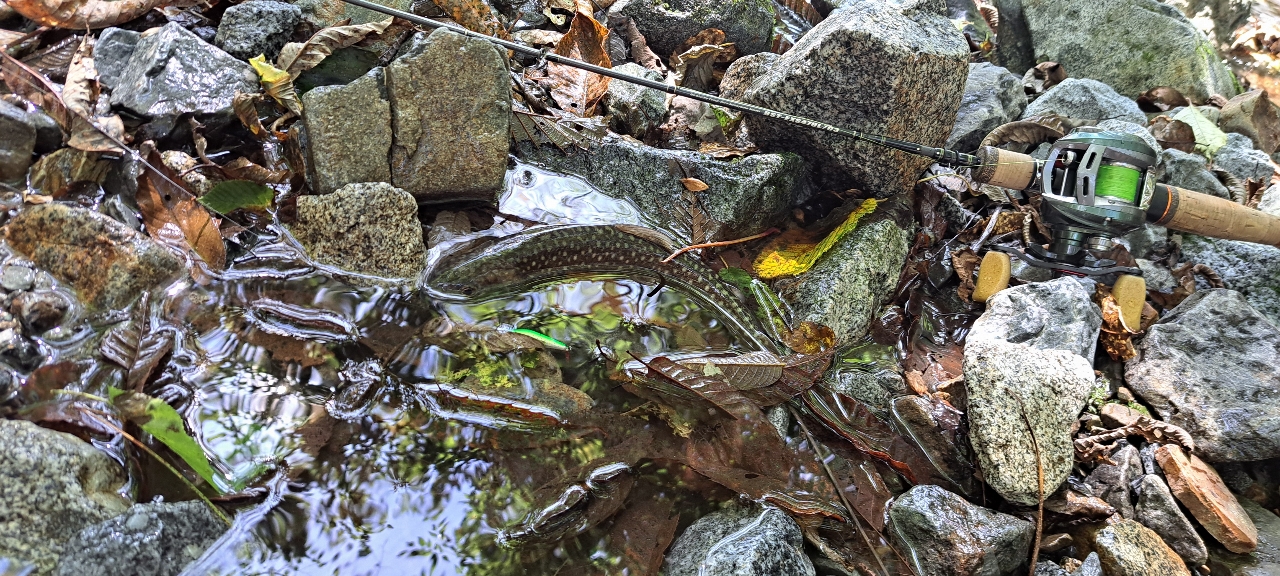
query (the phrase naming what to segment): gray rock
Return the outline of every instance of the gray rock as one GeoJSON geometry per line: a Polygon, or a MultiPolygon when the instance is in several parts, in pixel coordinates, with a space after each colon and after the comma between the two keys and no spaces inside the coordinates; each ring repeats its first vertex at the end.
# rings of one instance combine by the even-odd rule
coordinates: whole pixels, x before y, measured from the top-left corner
{"type": "Polygon", "coordinates": [[[233,96],[238,92],[250,93],[259,91],[258,76],[248,64],[209,44],[177,23],[171,23],[140,39],[112,89],[111,104],[124,107],[137,114],[170,120],[184,113],[231,115],[233,96]]]}
{"type": "Polygon", "coordinates": [[[1047,282],[1053,279],[1054,272],[1048,269],[1029,265],[1024,261],[1015,258],[1011,260],[1011,276],[1027,283],[1047,282]]]}
{"type": "MultiPolygon", "coordinates": [[[[658,90],[620,81],[614,81],[609,84],[604,100],[606,113],[610,118],[610,127],[617,132],[641,138],[662,124],[666,114],[666,94],[658,90]]],[[[616,71],[659,81],[663,79],[660,73],[631,62],[614,67],[616,71]]]]}
{"type": "Polygon", "coordinates": [[[1169,269],[1161,264],[1157,264],[1149,260],[1138,258],[1136,261],[1140,270],[1141,270],[1148,290],[1154,290],[1167,293],[1170,293],[1179,285],[1169,269]]]}
{"type": "Polygon", "coordinates": [[[779,283],[780,295],[792,306],[797,318],[828,326],[834,331],[838,344],[851,342],[864,335],[873,316],[895,287],[906,257],[912,235],[890,219],[861,222],[854,231],[843,238],[807,272],[791,283],[779,283]]]}
{"type": "Polygon", "coordinates": [[[36,131],[36,142],[34,148],[35,154],[46,154],[62,147],[63,133],[56,121],[50,116],[37,108],[37,109],[27,111],[28,121],[36,131]]]}
{"type": "Polygon", "coordinates": [[[1195,292],[1148,329],[1146,337],[1137,345],[1138,356],[1126,364],[1126,382],[1159,419],[1184,428],[1195,440],[1198,454],[1207,461],[1249,461],[1280,457],[1280,392],[1273,384],[1280,375],[1280,329],[1245,301],[1241,293],[1221,288],[1195,292]]]}
{"type": "Polygon", "coordinates": [[[64,544],[85,527],[105,520],[125,511],[130,503],[118,494],[127,479],[121,467],[103,452],[69,434],[41,428],[27,421],[0,420],[0,557],[35,565],[39,574],[50,574],[64,549],[64,544]]]}
{"type": "Polygon", "coordinates": [[[1138,490],[1138,500],[1134,519],[1159,535],[1189,566],[1200,566],[1206,562],[1208,554],[1205,544],[1187,517],[1183,514],[1166,483],[1159,475],[1149,474],[1142,477],[1138,490]]]}
{"type": "Polygon", "coordinates": [[[1104,574],[1100,559],[1096,552],[1091,552],[1086,557],[1082,564],[1076,571],[1072,573],[1072,576],[1104,576],[1104,574]]]}
{"type": "Polygon", "coordinates": [[[1024,14],[1031,34],[1036,61],[1054,61],[1064,65],[1071,78],[1089,78],[1109,84],[1118,92],[1132,98],[1156,86],[1171,86],[1194,101],[1204,101],[1216,93],[1229,97],[1236,95],[1231,73],[1217,56],[1211,43],[1175,8],[1155,0],[1118,0],[1106,2],[1087,0],[1022,0],[1024,14]]]}
{"type": "Polygon", "coordinates": [[[274,62],[284,44],[288,42],[294,30],[301,21],[302,12],[297,6],[276,0],[254,0],[230,6],[224,13],[213,43],[231,55],[246,61],[261,54],[270,62],[274,62]]]}
{"type": "Polygon", "coordinates": [[[389,104],[384,96],[383,68],[375,68],[367,74],[345,86],[322,86],[302,94],[303,110],[303,124],[306,129],[308,162],[308,179],[313,190],[320,194],[327,194],[349,184],[363,182],[383,182],[391,180],[388,158],[392,143],[391,113],[389,104]]]}
{"type": "Polygon", "coordinates": [[[25,265],[17,264],[11,264],[5,266],[2,272],[0,272],[0,286],[9,291],[20,291],[29,290],[34,283],[35,273],[31,268],[25,265]]]}
{"type": "Polygon", "coordinates": [[[9,245],[30,260],[40,269],[47,271],[76,290],[79,299],[91,309],[119,310],[125,308],[144,291],[169,282],[184,270],[182,262],[154,241],[120,222],[98,212],[53,203],[27,207],[7,225],[5,232],[9,245]]]}
{"type": "Polygon", "coordinates": [[[724,30],[726,42],[734,42],[741,54],[751,54],[770,51],[775,14],[773,3],[763,0],[675,0],[668,2],[656,2],[652,0],[622,0],[610,7],[610,14],[633,18],[638,29],[645,38],[649,47],[662,56],[668,56],[690,37],[707,28],[724,30]]]}
{"type": "Polygon", "coordinates": [[[1130,445],[1125,445],[1110,456],[1115,465],[1103,463],[1096,466],[1086,479],[1086,483],[1092,488],[1094,495],[1104,500],[1114,508],[1121,517],[1133,519],[1135,517],[1133,500],[1130,494],[1132,483],[1142,476],[1143,472],[1138,449],[1130,445]]]}
{"type": "Polygon", "coordinates": [[[1044,473],[1044,495],[1052,494],[1067,479],[1074,461],[1070,432],[1072,424],[1085,405],[1095,380],[1091,363],[1076,353],[1060,349],[1040,349],[1026,343],[1011,343],[993,339],[986,341],[967,341],[964,351],[963,371],[968,397],[970,440],[986,482],[1007,500],[1024,505],[1034,505],[1040,497],[1036,454],[1026,422],[1034,429],[1044,473]]]}
{"type": "Polygon", "coordinates": [[[1208,170],[1208,161],[1198,154],[1182,152],[1173,148],[1162,151],[1160,159],[1160,168],[1162,172],[1159,182],[1223,198],[1231,199],[1230,191],[1208,170]]]}
{"type": "Polygon", "coordinates": [[[803,540],[799,525],[786,513],[773,506],[729,507],[704,516],[688,527],[675,541],[667,552],[662,573],[668,576],[762,576],[776,574],[811,576],[816,574],[812,563],[803,551],[803,540]]]}
{"type": "Polygon", "coordinates": [[[1027,101],[1020,77],[1003,68],[984,62],[969,64],[969,73],[955,124],[946,142],[946,147],[963,151],[972,151],[991,130],[1003,124],[1017,119],[1027,105],[1027,101]]]}
{"type": "Polygon", "coordinates": [[[10,307],[12,312],[21,322],[26,334],[35,336],[49,330],[59,325],[71,306],[70,297],[53,290],[38,290],[30,292],[23,292],[14,297],[10,307]]]}
{"type": "Polygon", "coordinates": [[[1001,65],[1020,76],[1036,64],[1031,37],[1023,10],[1022,0],[994,0],[992,4],[996,7],[999,17],[999,33],[996,51],[996,60],[1001,65]]]}
{"type": "Polygon", "coordinates": [[[412,45],[386,69],[386,87],[391,106],[393,138],[390,160],[392,184],[409,192],[420,201],[494,200],[503,183],[510,142],[508,127],[511,111],[510,79],[504,54],[488,42],[438,28],[429,35],[417,34],[412,45]]]}
{"type": "Polygon", "coordinates": [[[103,30],[94,44],[93,49],[95,67],[99,75],[99,80],[102,85],[113,88],[119,84],[119,80],[125,71],[141,37],[138,32],[111,27],[103,30]]]}
{"type": "Polygon", "coordinates": [[[1036,570],[1032,576],[1071,576],[1071,574],[1054,562],[1048,561],[1039,561],[1036,566],[1036,570]]]}
{"type": "Polygon", "coordinates": [[[830,372],[824,377],[823,385],[833,391],[859,400],[878,412],[883,417],[888,414],[890,403],[895,397],[908,393],[909,389],[902,376],[889,370],[879,369],[849,369],[830,372]]]}
{"type": "Polygon", "coordinates": [[[1236,133],[1227,133],[1227,143],[1219,149],[1214,157],[1214,166],[1229,173],[1240,181],[1242,185],[1246,179],[1252,179],[1257,182],[1269,183],[1275,171],[1268,154],[1262,151],[1254,149],[1253,143],[1247,136],[1236,133]]]}
{"type": "MultiPolygon", "coordinates": [[[[726,96],[777,110],[931,146],[942,146],[950,132],[960,103],[968,67],[968,48],[962,34],[926,0],[912,0],[903,2],[861,2],[833,13],[804,36],[795,47],[773,60],[766,72],[750,79],[749,75],[760,70],[759,62],[734,63],[726,74],[725,84],[742,86],[741,92],[723,92],[726,96]]],[[[859,188],[881,197],[908,192],[931,160],[820,131],[804,130],[756,115],[747,115],[745,120],[750,136],[765,149],[798,151],[834,176],[845,175],[859,188]]]]}
{"type": "Polygon", "coordinates": [[[1023,112],[1022,118],[1048,114],[1053,114],[1074,119],[1098,121],[1105,120],[1118,120],[1145,125],[1146,117],[1135,101],[1118,93],[1108,85],[1093,79],[1072,77],[1054,86],[1028,105],[1023,112]]]}
{"type": "Polygon", "coordinates": [[[1207,265],[1222,277],[1225,287],[1242,293],[1251,305],[1274,323],[1280,324],[1280,248],[1258,244],[1210,238],[1192,235],[1184,235],[1183,252],[1185,260],[1207,265]]]}
{"type": "Polygon", "coordinates": [[[37,139],[36,128],[32,126],[27,112],[7,102],[0,101],[0,182],[9,182],[14,183],[24,181],[28,169],[33,161],[33,154],[37,139]]]}
{"type": "Polygon", "coordinates": [[[1117,240],[1124,245],[1135,258],[1150,258],[1154,248],[1167,242],[1169,234],[1167,228],[1154,224],[1148,223],[1117,240]]]}
{"type": "Polygon", "coordinates": [[[1214,40],[1221,45],[1230,45],[1232,38],[1232,34],[1248,20],[1255,0],[1166,0],[1167,3],[1176,7],[1188,18],[1193,18],[1207,15],[1211,25],[1211,30],[1206,30],[1206,34],[1212,34],[1214,40]]]}
{"type": "Polygon", "coordinates": [[[807,190],[807,182],[802,178],[808,167],[795,154],[755,154],[732,161],[718,160],[699,152],[667,150],[646,146],[634,139],[610,135],[588,152],[566,155],[553,145],[535,146],[526,141],[515,145],[514,154],[522,161],[542,166],[553,171],[580,176],[602,193],[613,198],[628,199],[647,210],[645,214],[667,229],[678,232],[688,240],[691,236],[687,221],[678,211],[685,190],[679,181],[686,175],[704,182],[709,188],[698,194],[700,205],[711,220],[706,231],[710,240],[726,240],[758,233],[778,223],[807,190]]]}
{"type": "Polygon", "coordinates": [[[902,544],[902,550],[909,550],[915,565],[915,572],[921,576],[946,576],[958,574],[992,576],[1010,574],[1025,563],[1034,535],[1034,526],[1026,521],[972,504],[959,496],[936,486],[920,484],[894,500],[888,512],[892,536],[902,544]]]}
{"type": "Polygon", "coordinates": [[[1258,210],[1274,215],[1280,215],[1280,184],[1275,184],[1266,189],[1257,207],[1258,210]]]}
{"type": "Polygon", "coordinates": [[[1108,576],[1192,576],[1180,557],[1154,532],[1133,520],[1124,519],[1107,524],[1096,531],[1092,546],[1098,555],[1103,572],[1108,576]]]}
{"type": "Polygon", "coordinates": [[[1246,498],[1238,498],[1239,503],[1256,527],[1258,535],[1258,546],[1254,552],[1247,554],[1233,554],[1215,542],[1210,541],[1208,566],[1214,576],[1274,576],[1280,573],[1280,519],[1273,512],[1246,498]]]}
{"type": "Polygon", "coordinates": [[[1097,128],[1104,130],[1134,135],[1138,136],[1158,154],[1163,150],[1155,137],[1147,129],[1146,123],[1136,124],[1132,122],[1121,120],[1109,119],[1098,123],[1097,128]]]}
{"type": "Polygon", "coordinates": [[[66,544],[66,552],[58,563],[57,576],[130,576],[140,574],[151,576],[171,576],[179,574],[185,566],[197,558],[226,531],[227,525],[199,501],[170,503],[135,504],[124,513],[107,521],[84,528],[66,544]]]}
{"type": "Polygon", "coordinates": [[[330,194],[298,197],[298,220],[288,227],[312,259],[321,263],[358,273],[393,279],[412,279],[419,275],[425,264],[425,249],[421,224],[417,219],[417,206],[411,194],[385,183],[359,183],[348,185],[330,194]]]}
{"type": "Polygon", "coordinates": [[[928,400],[918,395],[905,393],[893,399],[889,419],[895,428],[906,437],[910,437],[928,458],[937,474],[932,476],[947,480],[951,486],[945,486],[971,498],[981,498],[982,487],[975,477],[971,453],[964,439],[941,431],[946,428],[946,421],[957,422],[962,414],[959,410],[942,406],[940,401],[928,400]]]}
{"type": "Polygon", "coordinates": [[[1089,359],[1093,358],[1102,320],[1100,308],[1091,301],[1090,294],[1078,283],[1067,276],[1052,281],[1021,285],[1003,290],[988,300],[985,312],[973,325],[966,340],[969,344],[989,341],[1025,344],[1038,349],[1067,351],[1089,359]]]}

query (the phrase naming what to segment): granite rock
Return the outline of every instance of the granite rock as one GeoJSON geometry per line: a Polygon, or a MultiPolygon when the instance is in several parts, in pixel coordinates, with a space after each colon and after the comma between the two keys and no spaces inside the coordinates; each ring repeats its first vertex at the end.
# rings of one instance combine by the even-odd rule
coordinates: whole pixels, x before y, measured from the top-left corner
{"type": "Polygon", "coordinates": [[[83,529],[65,545],[66,550],[58,565],[56,576],[130,576],[140,574],[151,576],[176,576],[188,564],[196,559],[226,531],[227,525],[201,501],[170,503],[135,504],[121,515],[83,529]]]}
{"type": "Polygon", "coordinates": [[[969,64],[969,73],[955,124],[945,144],[947,148],[968,152],[977,149],[979,143],[990,131],[1003,124],[1017,119],[1028,103],[1020,77],[1005,69],[986,62],[969,64]]]}
{"type": "Polygon", "coordinates": [[[297,221],[289,226],[290,231],[304,247],[311,258],[321,263],[357,273],[392,279],[415,279],[425,266],[425,249],[421,224],[417,218],[417,203],[406,191],[381,182],[349,184],[330,194],[298,197],[297,221]]]}
{"type": "Polygon", "coordinates": [[[1180,557],[1154,532],[1133,520],[1123,519],[1104,526],[1096,532],[1090,546],[1098,555],[1103,572],[1108,576],[1192,576],[1190,572],[1180,557]]]}
{"type": "Polygon", "coordinates": [[[390,103],[393,135],[390,159],[391,183],[409,192],[420,201],[448,201],[477,200],[491,202],[502,187],[506,169],[510,139],[508,128],[511,111],[510,79],[504,54],[488,42],[438,28],[428,36],[420,32],[386,70],[386,89],[390,103]]]}
{"type": "MultiPolygon", "coordinates": [[[[942,146],[950,133],[963,94],[969,51],[962,34],[929,0],[912,0],[901,2],[860,2],[832,13],[783,55],[774,59],[762,74],[758,61],[733,64],[726,74],[724,84],[739,86],[741,91],[723,91],[724,96],[785,112],[932,146],[942,146]]],[[[745,122],[751,137],[765,150],[795,150],[835,178],[845,176],[859,189],[884,197],[909,191],[931,160],[825,132],[803,129],[755,115],[747,115],[745,122]]]]}
{"type": "Polygon", "coordinates": [[[1246,302],[1240,293],[1225,289],[1198,290],[1148,329],[1146,337],[1137,344],[1138,355],[1127,363],[1125,376],[1129,387],[1150,407],[1155,417],[1185,429],[1195,440],[1198,454],[1211,461],[1249,461],[1280,457],[1280,393],[1273,384],[1280,375],[1280,329],[1246,302]]]}
{"type": "Polygon", "coordinates": [[[1156,138],[1147,128],[1146,123],[1138,124],[1129,121],[1112,119],[1108,119],[1098,123],[1097,128],[1103,130],[1134,135],[1139,137],[1150,147],[1155,151],[1157,155],[1161,153],[1163,149],[1156,138]]]}
{"type": "Polygon", "coordinates": [[[1158,474],[1147,474],[1142,477],[1138,489],[1138,498],[1135,520],[1157,533],[1189,566],[1199,566],[1206,563],[1208,555],[1206,546],[1192,524],[1182,512],[1164,480],[1158,474]]]}
{"type": "Polygon", "coordinates": [[[164,284],[178,276],[184,269],[181,261],[154,241],[120,222],[98,212],[53,203],[27,207],[7,225],[5,234],[10,246],[27,257],[39,268],[47,271],[76,290],[80,300],[93,310],[119,310],[125,308],[144,291],[164,284]]]}
{"type": "Polygon", "coordinates": [[[263,54],[269,62],[275,62],[284,44],[289,41],[302,16],[301,10],[295,5],[275,0],[253,0],[233,5],[226,9],[217,29],[214,44],[233,56],[245,61],[263,54]]]}
{"type": "Polygon", "coordinates": [[[65,543],[85,527],[105,520],[125,511],[130,504],[117,492],[125,485],[126,477],[120,466],[103,452],[69,434],[41,428],[30,422],[17,420],[0,420],[0,557],[34,565],[38,574],[50,574],[65,549],[65,543]]]}
{"type": "Polygon", "coordinates": [[[153,33],[141,36],[111,89],[111,103],[141,115],[172,120],[177,116],[186,113],[232,115],[232,99],[237,92],[250,93],[259,91],[258,76],[250,66],[203,40],[177,23],[169,23],[153,33]]]}
{"type": "Polygon", "coordinates": [[[1268,154],[1274,153],[1280,146],[1280,115],[1264,90],[1254,90],[1231,98],[1221,110],[1219,126],[1223,131],[1237,133],[1247,136],[1258,150],[1268,154]]]}
{"type": "Polygon", "coordinates": [[[1034,527],[1030,522],[972,504],[963,498],[937,486],[921,485],[912,488],[892,502],[888,515],[891,526],[890,533],[914,562],[915,573],[921,576],[1000,576],[1012,573],[1026,562],[1034,534],[1034,527]]]}
{"type": "Polygon", "coordinates": [[[770,51],[775,14],[773,3],[763,0],[675,0],[668,2],[656,2],[652,0],[622,0],[610,7],[610,15],[633,18],[637,28],[645,38],[649,47],[662,56],[668,56],[690,37],[705,29],[714,28],[724,31],[726,42],[733,42],[741,54],[751,54],[770,51]]]}
{"type": "MultiPolygon", "coordinates": [[[[1184,235],[1183,256],[1185,260],[1206,265],[1218,273],[1227,288],[1240,292],[1253,307],[1274,323],[1280,324],[1280,248],[1266,245],[1189,235],[1184,235]]],[[[1200,283],[1201,288],[1208,285],[1200,283]]]]}
{"type": "Polygon", "coordinates": [[[1270,155],[1262,151],[1254,149],[1253,143],[1247,136],[1236,133],[1227,133],[1227,143],[1218,150],[1214,157],[1213,163],[1216,167],[1226,171],[1240,181],[1242,187],[1245,180],[1249,179],[1269,185],[1275,170],[1272,166],[1270,155]]]}
{"type": "Polygon", "coordinates": [[[816,573],[812,563],[803,551],[803,538],[798,524],[782,510],[772,506],[753,506],[727,508],[704,516],[688,527],[672,544],[666,555],[662,573],[668,576],[762,576],[774,574],[812,576],[816,573]]]}
{"type": "Polygon", "coordinates": [[[1280,216],[1280,184],[1276,184],[1269,187],[1265,190],[1259,203],[1257,209],[1269,214],[1280,216]]]}
{"type": "Polygon", "coordinates": [[[324,86],[312,89],[301,96],[304,108],[302,121],[306,131],[308,180],[315,193],[326,194],[352,183],[391,181],[388,157],[392,143],[391,108],[384,96],[383,68],[376,68],[346,86],[324,86]]]}
{"type": "Polygon", "coordinates": [[[1182,152],[1174,149],[1166,149],[1161,152],[1159,165],[1162,172],[1159,182],[1227,199],[1231,198],[1230,192],[1214,175],[1208,168],[1208,162],[1202,155],[1182,152]]]}
{"type": "Polygon", "coordinates": [[[991,3],[996,7],[999,15],[999,40],[996,51],[996,57],[999,64],[1020,76],[1037,64],[1035,58],[1031,35],[1023,9],[1023,0],[995,0],[991,3]]]}
{"type": "Polygon", "coordinates": [[[1175,8],[1156,0],[1114,0],[1103,2],[1088,0],[1022,0],[1023,10],[1033,43],[1036,62],[1053,61],[1062,64],[1072,78],[1086,78],[1101,81],[1115,88],[1117,92],[1132,98],[1156,86],[1171,86],[1194,101],[1204,101],[1216,94],[1235,96],[1235,89],[1231,74],[1215,53],[1213,45],[1175,8]]]}
{"type": "Polygon", "coordinates": [[[1072,77],[1052,87],[1028,105],[1021,114],[1023,119],[1046,114],[1054,114],[1073,119],[1099,121],[1106,120],[1118,120],[1145,125],[1146,117],[1134,100],[1120,94],[1110,86],[1102,82],[1087,78],[1072,77]]]}
{"type": "Polygon", "coordinates": [[[1039,349],[1071,352],[1087,359],[1093,358],[1102,321],[1101,311],[1081,284],[1070,277],[1063,277],[1051,281],[1021,285],[1005,289],[991,297],[986,304],[986,310],[972,326],[965,342],[970,344],[989,341],[1023,344],[1039,349]]]}
{"type": "MultiPolygon", "coordinates": [[[[666,115],[667,94],[658,90],[620,81],[611,81],[604,98],[605,112],[610,118],[610,127],[616,132],[642,138],[663,123],[666,115]]],[[[616,71],[659,81],[663,79],[660,73],[631,62],[613,67],[616,71]]]]}

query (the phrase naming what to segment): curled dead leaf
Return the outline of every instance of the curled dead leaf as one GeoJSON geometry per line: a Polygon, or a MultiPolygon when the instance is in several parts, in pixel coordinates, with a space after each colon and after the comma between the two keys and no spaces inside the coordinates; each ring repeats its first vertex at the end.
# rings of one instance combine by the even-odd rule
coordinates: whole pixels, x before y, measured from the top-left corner
{"type": "Polygon", "coordinates": [[[676,85],[685,87],[694,90],[704,91],[716,87],[718,83],[715,77],[713,65],[722,57],[737,52],[733,42],[722,44],[706,44],[695,46],[682,53],[672,56],[671,65],[676,85]]]}
{"type": "Polygon", "coordinates": [[[242,124],[250,131],[253,136],[260,139],[265,138],[270,134],[262,123],[255,105],[263,98],[259,93],[245,93],[237,92],[233,99],[233,111],[242,124]]]}
{"type": "MultiPolygon", "coordinates": [[[[552,98],[565,110],[579,116],[593,116],[595,107],[607,90],[609,78],[565,65],[552,62],[547,65],[547,78],[552,98]]],[[[607,48],[608,30],[598,22],[588,13],[578,12],[572,20],[569,30],[556,45],[555,54],[584,61],[588,63],[607,68],[612,67],[607,48]]]]}
{"type": "Polygon", "coordinates": [[[1034,146],[1044,142],[1053,142],[1065,135],[1060,124],[1056,126],[1033,120],[1022,120],[1004,124],[991,131],[983,140],[980,145],[997,147],[1007,144],[1021,144],[1029,146],[1034,146]]]}
{"type": "Polygon", "coordinates": [[[699,192],[709,189],[708,185],[696,178],[682,178],[680,181],[686,190],[693,192],[699,192]]]}
{"type": "Polygon", "coordinates": [[[954,250],[951,254],[953,268],[961,281],[956,293],[965,301],[971,301],[973,292],[976,287],[975,283],[974,270],[982,260],[972,249],[965,247],[958,250],[954,250]]]}
{"type": "Polygon", "coordinates": [[[8,6],[23,16],[42,25],[75,30],[96,29],[112,26],[135,19],[153,8],[166,4],[184,7],[193,6],[194,2],[183,1],[176,3],[166,0],[117,0],[113,1],[75,0],[6,0],[8,6]]]}
{"type": "Polygon", "coordinates": [[[288,74],[290,80],[295,80],[302,73],[315,67],[336,50],[349,47],[363,40],[368,36],[383,34],[392,23],[394,18],[388,18],[380,21],[355,25],[333,26],[322,29],[314,34],[304,43],[289,43],[284,46],[276,62],[276,68],[283,70],[288,74]]]}
{"type": "Polygon", "coordinates": [[[1168,86],[1161,86],[1150,89],[1137,97],[1136,102],[1144,112],[1164,112],[1177,107],[1188,106],[1192,103],[1176,89],[1168,86]]]}
{"type": "Polygon", "coordinates": [[[472,31],[505,39],[509,38],[508,34],[495,15],[489,5],[482,0],[432,0],[436,6],[445,11],[456,23],[472,31]]]}
{"type": "Polygon", "coordinates": [[[1179,120],[1174,120],[1167,116],[1161,115],[1152,120],[1148,130],[1156,139],[1160,146],[1166,149],[1174,149],[1189,153],[1194,150],[1196,143],[1195,135],[1191,126],[1179,120]]]}
{"type": "Polygon", "coordinates": [[[302,112],[302,104],[293,85],[293,78],[285,71],[267,62],[262,54],[249,60],[249,63],[258,74],[265,92],[292,113],[300,116],[302,112]]]}
{"type": "Polygon", "coordinates": [[[178,176],[165,166],[159,152],[144,144],[144,148],[150,148],[147,161],[150,165],[138,178],[137,204],[142,212],[147,231],[151,236],[166,244],[181,243],[198,256],[211,270],[223,270],[226,261],[225,246],[219,230],[219,220],[213,217],[190,192],[180,185],[178,176]]]}
{"type": "Polygon", "coordinates": [[[234,160],[222,167],[223,172],[230,178],[240,180],[247,180],[262,184],[280,184],[286,182],[291,174],[288,170],[271,170],[260,165],[254,163],[246,158],[241,157],[234,160]]]}

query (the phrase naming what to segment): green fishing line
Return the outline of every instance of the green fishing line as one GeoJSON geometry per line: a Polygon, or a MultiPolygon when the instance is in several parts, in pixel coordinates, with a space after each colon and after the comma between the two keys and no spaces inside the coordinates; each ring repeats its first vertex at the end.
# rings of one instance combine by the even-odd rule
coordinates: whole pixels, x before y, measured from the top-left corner
{"type": "Polygon", "coordinates": [[[1098,169],[1098,177],[1095,189],[1095,195],[1109,197],[1132,203],[1135,201],[1141,175],[1139,170],[1120,166],[1104,165],[1098,169]]]}

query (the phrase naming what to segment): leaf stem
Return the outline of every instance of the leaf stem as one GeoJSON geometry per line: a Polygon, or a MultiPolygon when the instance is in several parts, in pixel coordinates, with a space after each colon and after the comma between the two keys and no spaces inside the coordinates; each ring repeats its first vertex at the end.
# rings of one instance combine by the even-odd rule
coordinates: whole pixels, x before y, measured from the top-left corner
{"type": "Polygon", "coordinates": [[[668,263],[680,255],[693,250],[725,246],[746,242],[766,237],[781,231],[777,228],[771,228],[761,233],[733,240],[695,244],[684,247],[677,250],[660,262],[664,263],[668,263]]]}

